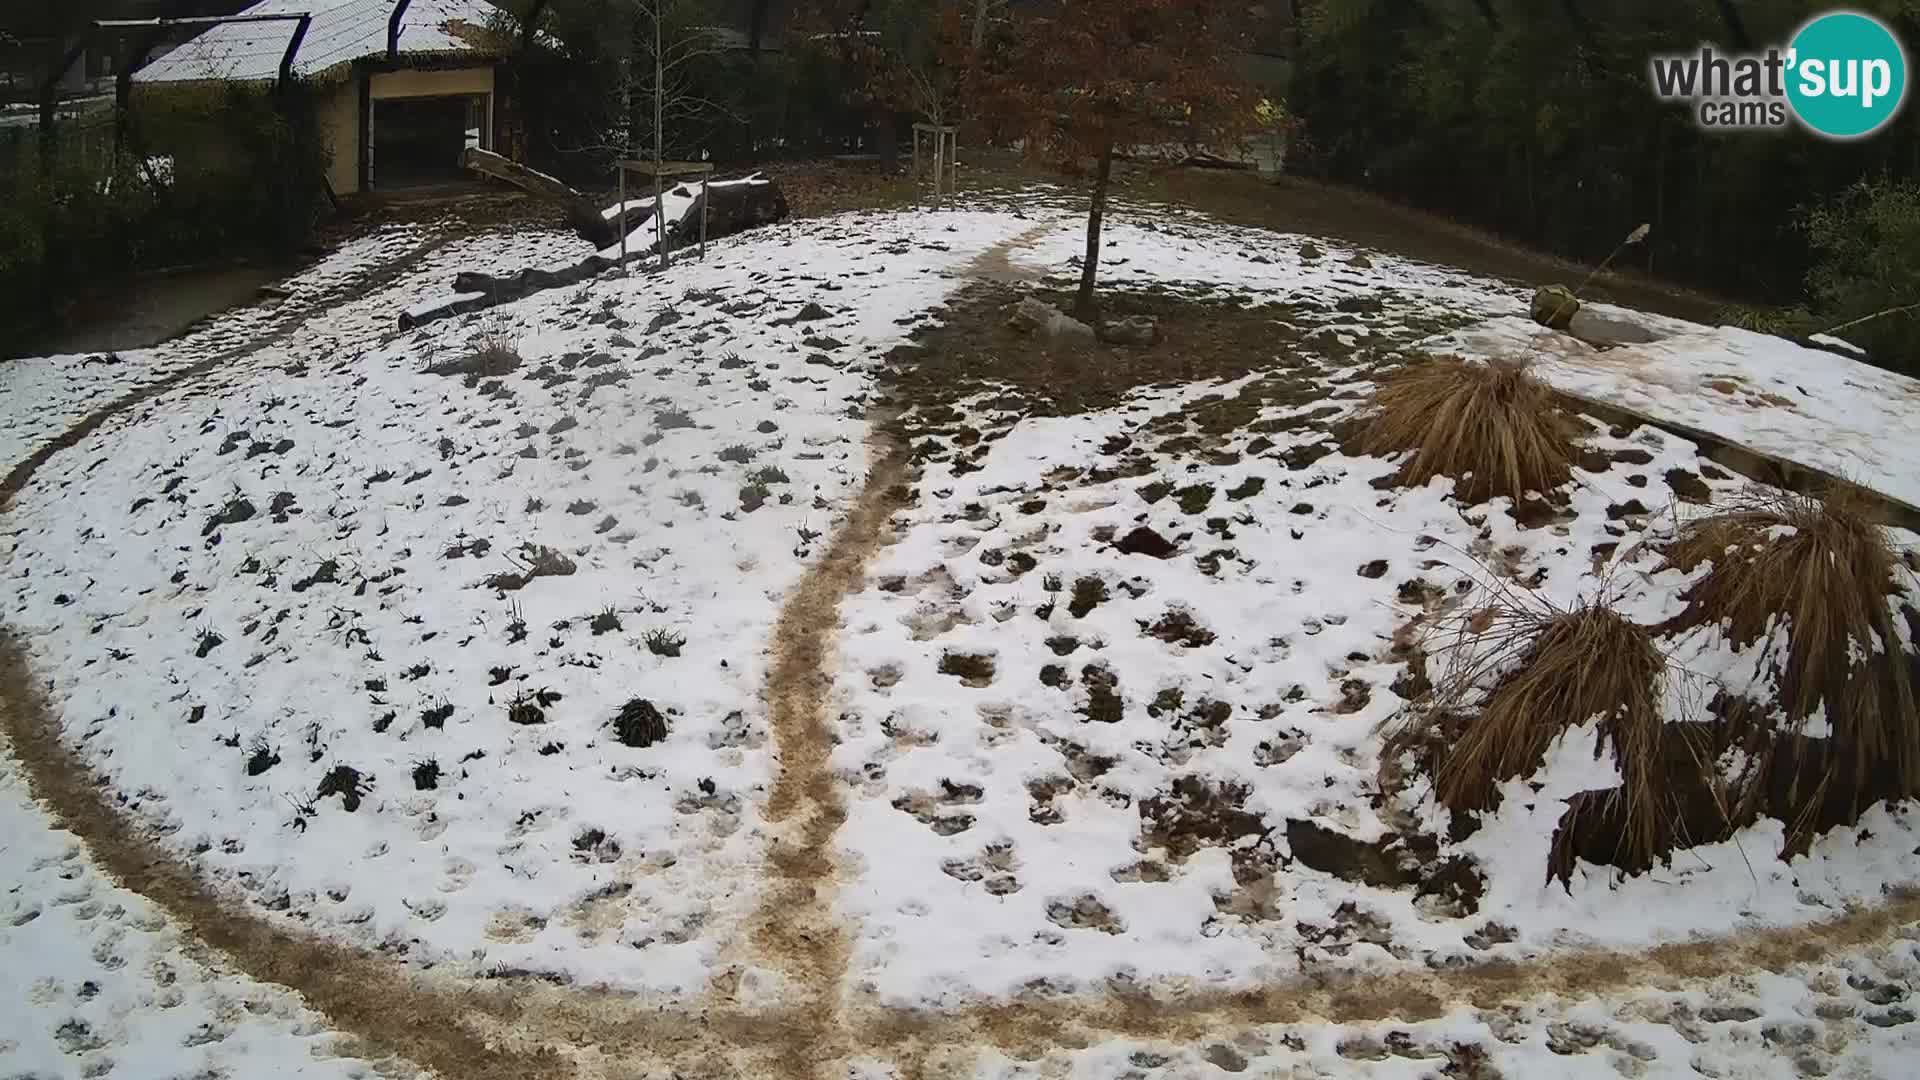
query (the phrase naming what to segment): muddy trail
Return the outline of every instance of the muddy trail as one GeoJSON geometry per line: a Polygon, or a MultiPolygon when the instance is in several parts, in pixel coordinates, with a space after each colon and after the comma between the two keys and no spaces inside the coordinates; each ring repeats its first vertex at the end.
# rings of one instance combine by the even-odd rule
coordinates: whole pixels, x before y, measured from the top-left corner
{"type": "MultiPolygon", "coordinates": [[[[836,836],[847,815],[846,794],[832,771],[834,658],[842,600],[863,587],[867,562],[887,540],[889,518],[910,498],[908,461],[883,416],[873,418],[867,481],[827,548],[785,599],[774,631],[766,692],[778,766],[767,805],[767,879],[743,935],[745,952],[774,979],[774,991],[743,1005],[722,985],[690,1000],[672,1002],[530,979],[465,979],[433,973],[305,933],[289,922],[217,893],[118,807],[114,795],[65,744],[17,639],[0,633],[0,721],[39,801],[119,884],[142,895],[249,977],[291,989],[374,1056],[393,1055],[453,1080],[478,1080],[650,1075],[658,1067],[688,1076],[840,1077],[855,1056],[893,1061],[904,1078],[962,1075],[975,1049],[992,1048],[1023,1058],[1113,1037],[1197,1040],[1271,1023],[1419,1021],[1461,1006],[1488,1007],[1545,994],[1577,998],[1622,991],[1673,988],[1741,970],[1777,970],[1887,938],[1920,918],[1920,894],[1896,893],[1883,905],[1800,927],[1739,931],[1721,938],[1635,951],[1569,948],[1529,960],[1441,970],[1303,974],[1253,988],[1177,993],[1150,988],[1066,995],[1048,993],[936,1010],[898,1008],[866,997],[846,984],[852,935],[833,909],[844,871],[836,856],[836,836]]],[[[241,349],[226,350],[91,415],[7,474],[0,501],[25,487],[42,464],[126,410],[297,330],[300,318],[292,317],[241,349]]],[[[1009,268],[1008,251],[1043,234],[1040,226],[983,259],[984,277],[1009,268]]]]}

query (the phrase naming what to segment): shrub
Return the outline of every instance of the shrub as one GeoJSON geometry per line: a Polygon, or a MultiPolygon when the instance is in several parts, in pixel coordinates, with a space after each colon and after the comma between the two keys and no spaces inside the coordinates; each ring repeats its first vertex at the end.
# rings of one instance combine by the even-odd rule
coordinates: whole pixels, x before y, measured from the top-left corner
{"type": "Polygon", "coordinates": [[[1838,331],[1837,335],[1868,349],[1876,364],[1908,374],[1920,374],[1920,260],[1913,256],[1920,248],[1920,182],[1882,178],[1857,182],[1839,195],[1803,213],[1799,223],[1816,258],[1807,278],[1809,293],[1822,325],[1830,326],[1858,319],[1866,320],[1838,331]]]}

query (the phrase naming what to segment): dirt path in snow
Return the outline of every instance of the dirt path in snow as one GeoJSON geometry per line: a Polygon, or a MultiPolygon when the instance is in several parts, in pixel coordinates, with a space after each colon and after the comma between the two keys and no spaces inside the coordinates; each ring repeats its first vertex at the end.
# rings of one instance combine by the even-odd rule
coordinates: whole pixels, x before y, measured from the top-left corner
{"type": "Polygon", "coordinates": [[[771,830],[767,860],[771,878],[763,886],[763,898],[750,923],[753,948],[789,980],[791,992],[782,996],[805,1022],[772,1030],[773,1050],[792,1076],[827,1076],[831,1061],[845,1055],[846,1031],[842,1014],[843,986],[850,950],[847,932],[832,909],[837,884],[834,839],[847,814],[844,796],[829,766],[834,737],[830,712],[833,648],[840,627],[840,601],[861,586],[865,563],[885,538],[888,517],[905,502],[907,454],[875,423],[869,451],[876,461],[847,520],[834,535],[825,557],[814,564],[787,598],[774,631],[767,693],[778,768],[766,811],[771,830]]]}
{"type": "MultiPolygon", "coordinates": [[[[907,457],[896,444],[875,434],[875,464],[845,523],[788,597],[776,625],[767,691],[779,766],[767,808],[769,881],[748,927],[748,947],[778,982],[756,998],[774,1005],[737,1004],[721,993],[677,1005],[529,980],[467,981],[418,973],[390,959],[302,933],[280,920],[220,897],[120,811],[111,793],[65,745],[17,640],[0,632],[0,721],[38,799],[120,884],[141,894],[250,977],[298,991],[367,1057],[397,1056],[453,1080],[552,1080],[574,1076],[629,1076],[658,1064],[715,1076],[786,1078],[842,1076],[846,1058],[868,1055],[897,1062],[904,1079],[964,1074],[974,1050],[990,1046],[1023,1058],[1111,1037],[1194,1041],[1269,1023],[1415,1021],[1464,1005],[1482,1008],[1546,993],[1570,997],[1674,987],[1741,970],[1775,970],[1888,938],[1920,919],[1920,894],[1896,893],[1886,904],[1813,925],[1741,932],[1722,938],[1639,951],[1567,950],[1524,962],[1497,962],[1463,969],[1309,974],[1242,991],[1203,991],[1159,999],[1150,992],[1053,995],[937,1011],[900,1009],[853,998],[845,984],[852,942],[832,910],[840,877],[833,842],[848,809],[830,767],[832,661],[842,599],[860,587],[866,562],[885,540],[888,517],[906,500],[907,457]]],[[[12,470],[0,486],[0,504],[26,485],[39,466],[122,412],[297,330],[305,317],[294,313],[261,336],[130,393],[81,422],[12,470]]],[[[1018,275],[1007,257],[1055,226],[1039,224],[975,262],[980,276],[1018,275]]],[[[379,271],[395,276],[430,245],[379,271]]]]}

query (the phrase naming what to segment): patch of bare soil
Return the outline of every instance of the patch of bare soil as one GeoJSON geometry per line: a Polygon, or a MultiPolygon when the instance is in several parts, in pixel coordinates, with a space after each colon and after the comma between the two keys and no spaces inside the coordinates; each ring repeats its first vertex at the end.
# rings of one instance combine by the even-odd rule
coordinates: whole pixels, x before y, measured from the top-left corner
{"type": "Polygon", "coordinates": [[[1855,912],[1816,924],[1745,932],[1716,940],[1661,946],[1639,953],[1604,950],[1567,951],[1529,962],[1495,962],[1464,968],[1379,974],[1316,973],[1245,990],[1207,991],[1163,998],[1146,989],[1091,996],[1055,997],[1042,994],[937,1013],[876,1007],[852,1012],[864,1050],[899,1061],[906,1077],[933,1077],[928,1063],[969,1047],[994,1047],[1014,1057],[1035,1058],[1054,1048],[1116,1037],[1193,1042],[1219,1032],[1267,1024],[1311,1022],[1347,1024],[1391,1020],[1413,1022],[1434,1018],[1461,1004],[1484,1009],[1546,993],[1574,998],[1621,991],[1673,989],[1732,971],[1763,969],[1777,974],[1794,964],[1818,961],[1832,951],[1866,945],[1891,935],[1920,918],[1920,893],[1898,892],[1885,906],[1855,912]]]}
{"type": "MultiPolygon", "coordinates": [[[[1008,308],[1030,295],[1064,308],[1072,306],[1070,293],[1024,289],[990,278],[969,285],[949,301],[936,323],[914,331],[912,343],[893,350],[884,380],[900,405],[913,405],[908,431],[914,437],[951,434],[961,420],[954,404],[994,388],[1004,396],[988,403],[989,409],[1045,416],[1070,415],[1112,407],[1134,388],[1235,377],[1271,365],[1288,355],[1296,335],[1288,321],[1293,309],[1279,304],[1254,305],[1187,296],[1167,290],[1109,291],[1102,293],[1103,314],[1109,320],[1145,314],[1158,319],[1163,340],[1147,348],[1053,343],[1043,334],[1024,334],[1006,326],[1008,308]]],[[[994,263],[991,251],[981,261],[994,263]]]]}
{"type": "Polygon", "coordinates": [[[828,706],[832,684],[830,663],[842,599],[862,584],[864,564],[885,538],[887,519],[906,500],[906,454],[884,442],[875,448],[882,453],[847,521],[834,536],[826,555],[813,565],[787,599],[773,633],[773,661],[767,689],[779,765],[766,813],[774,831],[767,860],[772,874],[751,925],[754,949],[792,981],[787,1000],[800,1022],[767,1027],[765,1041],[776,1076],[825,1076],[846,1050],[841,987],[850,951],[846,933],[831,910],[835,873],[832,840],[847,815],[844,797],[828,765],[833,743],[828,706]]]}

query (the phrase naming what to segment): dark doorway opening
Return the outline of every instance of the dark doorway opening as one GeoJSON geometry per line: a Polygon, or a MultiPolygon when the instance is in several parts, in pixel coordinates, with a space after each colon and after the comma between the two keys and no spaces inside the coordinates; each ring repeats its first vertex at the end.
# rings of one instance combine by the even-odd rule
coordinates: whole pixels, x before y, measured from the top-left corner
{"type": "Polygon", "coordinates": [[[478,136],[484,131],[485,97],[473,95],[376,100],[373,104],[372,145],[370,185],[380,190],[466,182],[469,178],[459,164],[463,150],[470,145],[482,145],[478,136]]]}

